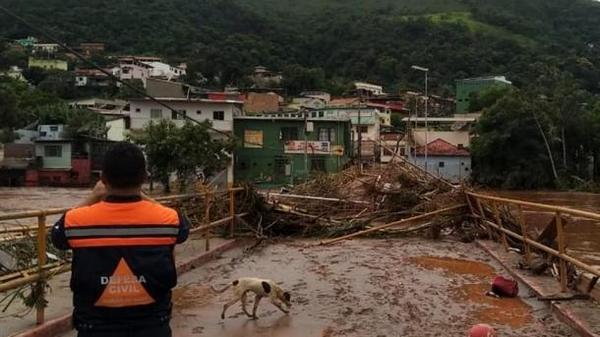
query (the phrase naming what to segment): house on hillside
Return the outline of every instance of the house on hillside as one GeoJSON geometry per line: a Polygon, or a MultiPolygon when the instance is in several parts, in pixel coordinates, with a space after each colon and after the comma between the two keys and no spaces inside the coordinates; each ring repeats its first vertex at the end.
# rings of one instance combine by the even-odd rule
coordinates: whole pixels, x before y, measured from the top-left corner
{"type": "Polygon", "coordinates": [[[354,85],[355,92],[362,96],[368,97],[373,96],[379,96],[384,95],[383,88],[382,86],[377,85],[364,82],[355,82],[354,85]]]}
{"type": "Polygon", "coordinates": [[[145,88],[146,86],[146,81],[150,76],[152,68],[153,67],[148,64],[149,60],[154,60],[154,58],[148,58],[128,57],[120,57],[119,60],[119,72],[118,72],[120,80],[141,80],[145,88]]]}
{"type": "Polygon", "coordinates": [[[462,79],[456,81],[456,114],[468,113],[470,104],[471,95],[476,94],[490,87],[499,86],[503,87],[512,85],[512,82],[508,81],[504,76],[490,76],[486,77],[481,77],[462,79]]]}
{"type": "Polygon", "coordinates": [[[172,66],[168,64],[162,62],[156,61],[150,62],[143,62],[151,67],[150,73],[150,77],[163,79],[168,80],[175,80],[180,78],[186,75],[186,70],[182,68],[172,66]]]}
{"type": "Polygon", "coordinates": [[[237,100],[218,100],[206,98],[159,98],[156,99],[167,104],[179,113],[176,113],[166,109],[165,107],[155,102],[145,98],[135,98],[129,100],[130,107],[131,129],[143,129],[150,121],[170,120],[179,126],[183,126],[186,117],[201,122],[207,120],[211,122],[216,129],[226,132],[233,132],[233,117],[242,115],[242,109],[243,101],[237,100]]]}
{"type": "Polygon", "coordinates": [[[258,88],[271,88],[280,87],[283,77],[281,73],[274,72],[269,70],[263,66],[256,66],[253,73],[250,78],[254,84],[253,87],[258,88]]]}
{"type": "Polygon", "coordinates": [[[68,65],[67,61],[58,59],[51,59],[41,58],[29,57],[28,63],[28,67],[31,68],[36,67],[49,70],[59,70],[68,71],[68,65]]]}
{"type": "Polygon", "coordinates": [[[32,54],[37,55],[53,55],[59,51],[60,47],[58,44],[54,43],[34,43],[32,49],[32,54]]]}
{"type": "Polygon", "coordinates": [[[241,116],[235,118],[234,132],[236,137],[243,140],[243,145],[235,153],[235,182],[249,182],[265,186],[279,186],[287,184],[292,184],[307,178],[312,174],[320,172],[337,172],[343,169],[351,157],[352,145],[350,135],[350,121],[348,117],[314,118],[308,118],[306,124],[303,116],[299,114],[287,117],[279,117],[274,115],[256,116],[241,116]]]}
{"type": "Polygon", "coordinates": [[[453,183],[460,183],[466,181],[470,178],[471,170],[471,159],[469,151],[467,149],[450,144],[450,143],[438,138],[424,146],[417,148],[414,157],[417,165],[425,169],[429,172],[437,176],[445,179],[453,183]]]}
{"type": "Polygon", "coordinates": [[[256,114],[271,113],[278,112],[280,108],[280,104],[283,103],[283,98],[275,93],[259,93],[251,92],[248,93],[244,103],[244,112],[247,114],[256,114]]]}
{"type": "Polygon", "coordinates": [[[84,56],[89,57],[95,54],[100,54],[104,52],[105,50],[105,44],[103,43],[80,43],[79,48],[79,49],[84,56]]]}
{"type": "MultiPolygon", "coordinates": [[[[80,87],[109,87],[113,83],[111,78],[108,75],[97,69],[75,69],[75,86],[80,87]]],[[[107,72],[112,72],[108,68],[107,72]]]]}

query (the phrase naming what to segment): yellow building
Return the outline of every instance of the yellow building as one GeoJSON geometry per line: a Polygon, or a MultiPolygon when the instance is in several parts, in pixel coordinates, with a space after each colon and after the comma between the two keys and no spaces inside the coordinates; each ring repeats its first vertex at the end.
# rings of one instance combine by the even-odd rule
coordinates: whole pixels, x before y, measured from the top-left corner
{"type": "Polygon", "coordinates": [[[29,68],[36,67],[42,68],[45,69],[54,69],[67,71],[68,69],[68,65],[67,61],[56,59],[39,59],[31,57],[29,58],[29,62],[28,64],[29,68]]]}

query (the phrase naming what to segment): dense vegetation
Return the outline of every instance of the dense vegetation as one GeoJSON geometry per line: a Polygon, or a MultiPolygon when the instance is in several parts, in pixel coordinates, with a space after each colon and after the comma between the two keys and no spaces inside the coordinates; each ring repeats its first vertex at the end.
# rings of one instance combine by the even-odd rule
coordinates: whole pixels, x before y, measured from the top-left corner
{"type": "MultiPolygon", "coordinates": [[[[217,0],[0,0],[1,4],[72,45],[82,42],[105,42],[111,54],[157,54],[172,62],[188,62],[189,81],[196,81],[200,72],[208,81],[207,85],[219,88],[229,84],[244,86],[248,84],[247,74],[258,64],[283,72],[286,79],[283,84],[289,95],[305,89],[325,89],[335,94],[343,92],[351,80],[365,80],[383,84],[389,92],[422,88],[422,74],[409,70],[412,64],[430,67],[432,93],[453,95],[454,79],[491,74],[506,75],[518,88],[508,92],[484,94],[473,108],[485,110],[473,148],[475,176],[478,182],[503,187],[533,187],[568,186],[577,181],[600,177],[600,158],[598,136],[600,132],[600,52],[600,3],[589,0],[217,0]]],[[[10,113],[37,104],[46,104],[56,96],[67,98],[74,93],[64,87],[72,80],[65,74],[38,74],[31,72],[25,75],[38,89],[27,89],[0,83],[0,127],[13,117],[10,113]]],[[[34,34],[25,27],[0,14],[0,37],[12,39],[34,34]]],[[[3,51],[0,44],[0,68],[24,62],[23,56],[14,51],[3,51]]]]}
{"type": "MultiPolygon", "coordinates": [[[[586,72],[586,86],[598,91],[597,49],[600,45],[600,6],[590,0],[369,0],[195,0],[130,0],[126,1],[86,0],[1,0],[0,3],[71,44],[87,41],[106,42],[112,52],[164,55],[173,61],[187,61],[217,85],[244,84],[244,77],[255,65],[260,64],[276,70],[303,70],[313,77],[314,86],[339,88],[348,81],[358,79],[380,82],[391,90],[415,86],[420,75],[409,70],[410,65],[417,63],[432,68],[432,86],[440,93],[451,93],[454,79],[469,76],[496,73],[505,74],[519,86],[531,82],[530,63],[549,62],[578,75],[586,72]]],[[[0,22],[0,35],[10,38],[22,37],[31,33],[28,29],[4,17],[0,22]]]]}

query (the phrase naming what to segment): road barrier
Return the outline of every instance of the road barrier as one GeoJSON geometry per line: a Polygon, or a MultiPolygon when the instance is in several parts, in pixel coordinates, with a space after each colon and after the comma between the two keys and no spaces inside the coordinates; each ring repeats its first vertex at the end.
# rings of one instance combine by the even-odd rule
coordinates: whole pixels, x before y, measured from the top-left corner
{"type": "MultiPolygon", "coordinates": [[[[47,278],[70,270],[70,262],[47,263],[47,254],[48,230],[52,225],[47,224],[47,217],[53,215],[60,215],[66,212],[69,208],[52,209],[29,211],[6,214],[0,214],[0,221],[10,221],[37,218],[37,226],[13,226],[0,229],[0,242],[5,242],[9,240],[19,240],[36,237],[37,258],[35,267],[25,269],[0,276],[0,293],[20,288],[32,283],[38,291],[38,303],[45,303],[45,291],[47,278]]],[[[196,207],[204,211],[200,226],[191,228],[190,233],[201,232],[205,241],[205,251],[210,250],[210,235],[211,229],[227,225],[229,236],[233,236],[237,217],[243,217],[247,213],[235,214],[236,203],[235,199],[238,192],[246,190],[244,188],[238,187],[225,190],[210,191],[203,193],[184,194],[161,197],[154,199],[162,204],[171,204],[196,199],[200,199],[202,203],[196,207]],[[228,217],[211,221],[211,210],[216,203],[217,198],[223,196],[228,198],[228,217]]],[[[39,325],[45,322],[45,305],[36,305],[36,323],[39,325]]]]}

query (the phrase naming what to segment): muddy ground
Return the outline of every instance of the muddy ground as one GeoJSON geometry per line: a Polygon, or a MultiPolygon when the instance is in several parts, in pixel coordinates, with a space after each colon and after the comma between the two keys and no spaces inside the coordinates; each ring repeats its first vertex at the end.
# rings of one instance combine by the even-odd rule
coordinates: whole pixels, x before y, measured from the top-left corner
{"type": "Polygon", "coordinates": [[[489,323],[499,331],[499,336],[578,336],[572,330],[556,320],[546,305],[538,301],[522,285],[520,297],[516,299],[498,299],[485,296],[491,278],[497,274],[505,274],[502,268],[472,244],[464,244],[451,241],[427,241],[420,239],[395,239],[391,240],[353,240],[329,247],[307,247],[314,241],[295,241],[272,244],[248,256],[230,254],[180,277],[180,285],[174,292],[174,317],[172,323],[175,336],[222,336],[233,337],[284,336],[288,337],[325,336],[465,336],[470,325],[481,322],[489,323]],[[250,320],[242,313],[239,304],[231,307],[225,320],[219,318],[222,304],[228,300],[230,293],[214,294],[208,285],[221,285],[243,276],[253,276],[274,279],[291,292],[293,305],[290,315],[284,315],[266,301],[260,303],[258,320],[250,320]]]}

